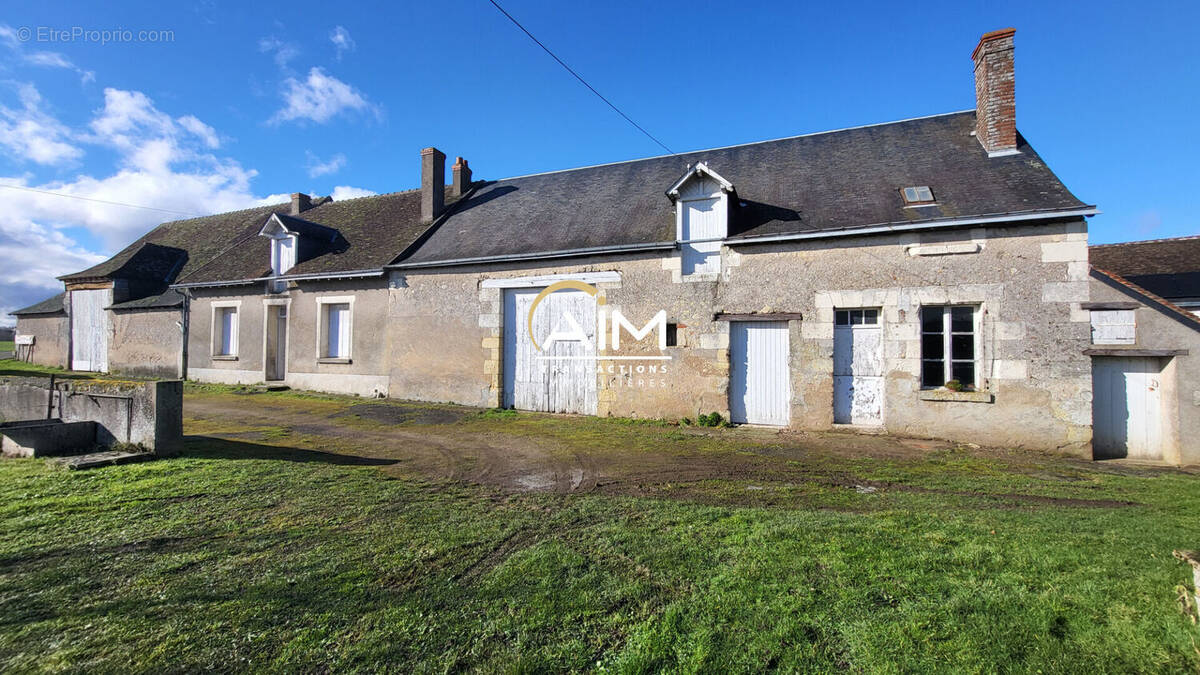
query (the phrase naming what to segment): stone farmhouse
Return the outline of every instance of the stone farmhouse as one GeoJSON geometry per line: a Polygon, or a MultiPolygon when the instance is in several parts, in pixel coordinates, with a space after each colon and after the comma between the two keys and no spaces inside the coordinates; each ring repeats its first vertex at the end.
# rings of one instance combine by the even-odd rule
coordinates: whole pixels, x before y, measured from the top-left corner
{"type": "MultiPolygon", "coordinates": [[[[444,154],[432,147],[421,151],[421,189],[337,202],[296,193],[288,203],[163,224],[103,264],[62,278],[66,293],[18,312],[20,333],[34,337],[33,360],[80,369],[118,371],[229,383],[276,382],[303,389],[580,414],[680,418],[716,411],[736,422],[818,430],[845,428],[1069,452],[1091,457],[1093,428],[1092,295],[1111,288],[1088,268],[1087,218],[1098,211],[1068,191],[1015,127],[1013,29],[984,34],[973,53],[976,109],[694,152],[497,180],[474,180],[466,160],[456,159],[447,185],[444,154]]],[[[1200,462],[1200,447],[1179,441],[1159,459],[1200,462]]]]}

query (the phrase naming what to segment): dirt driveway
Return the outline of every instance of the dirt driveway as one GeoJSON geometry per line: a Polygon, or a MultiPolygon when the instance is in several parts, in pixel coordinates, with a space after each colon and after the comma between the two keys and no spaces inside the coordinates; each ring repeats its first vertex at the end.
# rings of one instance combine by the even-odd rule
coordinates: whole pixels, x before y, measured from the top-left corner
{"type": "MultiPolygon", "coordinates": [[[[854,463],[916,460],[946,453],[961,457],[981,456],[1002,462],[1006,470],[1070,482],[1102,465],[1030,453],[964,447],[941,441],[836,433],[810,433],[758,428],[706,429],[615,419],[490,411],[447,405],[272,394],[199,393],[189,393],[185,399],[185,433],[209,447],[219,443],[230,456],[267,453],[282,459],[378,465],[383,470],[398,476],[471,482],[519,492],[593,492],[640,495],[673,494],[710,481],[736,481],[752,493],[764,485],[814,484],[864,490],[883,489],[928,490],[858,477],[854,463]]],[[[1104,471],[1154,471],[1108,464],[1104,471]]]]}

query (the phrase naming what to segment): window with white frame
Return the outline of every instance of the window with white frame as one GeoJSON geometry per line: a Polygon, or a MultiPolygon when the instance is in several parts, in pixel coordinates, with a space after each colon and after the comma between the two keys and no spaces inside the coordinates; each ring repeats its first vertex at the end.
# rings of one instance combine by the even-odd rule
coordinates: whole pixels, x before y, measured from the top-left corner
{"type": "Polygon", "coordinates": [[[921,329],[921,387],[940,387],[953,380],[964,386],[976,387],[977,331],[976,318],[978,307],[972,305],[926,306],[920,309],[921,329]]]}
{"type": "Polygon", "coordinates": [[[229,305],[223,306],[214,306],[213,311],[212,342],[213,348],[212,352],[214,356],[221,356],[232,357],[238,354],[238,306],[229,305]]]}
{"type": "Polygon", "coordinates": [[[352,302],[346,299],[319,299],[320,319],[319,359],[351,359],[352,329],[352,302]]]}
{"type": "Polygon", "coordinates": [[[1134,344],[1136,336],[1135,315],[1135,310],[1129,309],[1127,310],[1092,310],[1090,314],[1092,339],[1092,344],[1134,344]]]}

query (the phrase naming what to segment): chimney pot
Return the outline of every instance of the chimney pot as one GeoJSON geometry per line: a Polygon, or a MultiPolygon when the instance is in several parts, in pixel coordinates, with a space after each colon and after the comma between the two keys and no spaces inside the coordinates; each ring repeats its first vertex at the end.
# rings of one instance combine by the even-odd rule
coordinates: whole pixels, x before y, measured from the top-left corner
{"type": "Polygon", "coordinates": [[[421,185],[421,212],[423,221],[430,222],[437,218],[444,210],[445,196],[445,155],[434,147],[429,147],[421,151],[422,180],[421,185]]]}
{"type": "Polygon", "coordinates": [[[1012,153],[1017,151],[1015,115],[1014,27],[984,33],[973,52],[976,99],[976,136],[987,152],[991,155],[1012,153]]]}
{"type": "Polygon", "coordinates": [[[459,156],[452,167],[452,182],[451,187],[452,195],[456,197],[461,197],[469,190],[472,182],[472,173],[466,160],[459,156]]]}
{"type": "Polygon", "coordinates": [[[307,193],[291,193],[291,202],[290,215],[297,215],[304,211],[312,208],[312,203],[311,198],[307,193]]]}

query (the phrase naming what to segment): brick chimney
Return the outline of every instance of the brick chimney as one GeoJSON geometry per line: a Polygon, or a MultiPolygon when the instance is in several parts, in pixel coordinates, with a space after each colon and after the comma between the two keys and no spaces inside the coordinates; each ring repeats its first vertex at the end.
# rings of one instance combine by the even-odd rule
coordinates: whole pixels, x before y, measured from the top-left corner
{"type": "Polygon", "coordinates": [[[981,38],[973,53],[976,96],[977,138],[990,155],[1010,154],[1016,152],[1014,50],[1013,37],[1016,29],[1007,28],[986,33],[981,38]]]}
{"type": "Polygon", "coordinates": [[[430,222],[438,217],[444,209],[445,197],[445,155],[435,148],[429,147],[421,151],[422,180],[421,185],[421,213],[423,222],[430,222]]]}
{"type": "Polygon", "coordinates": [[[470,188],[472,180],[472,173],[468,165],[467,161],[460,156],[456,160],[452,167],[452,175],[451,194],[456,197],[460,197],[467,192],[470,188]]]}
{"type": "Polygon", "coordinates": [[[304,211],[312,208],[312,201],[310,195],[303,193],[293,193],[291,196],[291,202],[290,215],[297,215],[304,211]]]}

